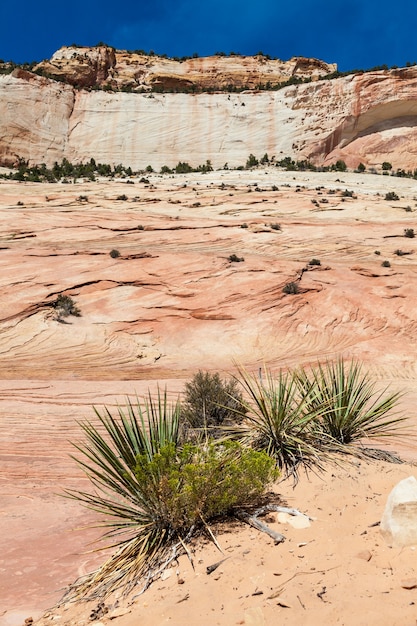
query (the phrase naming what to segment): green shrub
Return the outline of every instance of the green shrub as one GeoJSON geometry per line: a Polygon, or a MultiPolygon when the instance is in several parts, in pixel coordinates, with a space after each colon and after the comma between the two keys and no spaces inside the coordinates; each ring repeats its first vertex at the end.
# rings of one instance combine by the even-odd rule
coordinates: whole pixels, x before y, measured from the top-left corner
{"type": "Polygon", "coordinates": [[[259,163],[258,159],[251,153],[248,158],[246,162],[246,169],[249,169],[257,166],[259,163]]]}
{"type": "Polygon", "coordinates": [[[282,290],[284,294],[290,295],[294,295],[299,293],[299,286],[298,282],[290,282],[286,284],[285,284],[282,290]]]}
{"type": "Polygon", "coordinates": [[[347,166],[345,162],[342,160],[337,160],[336,163],[331,166],[331,169],[335,171],[344,172],[347,170],[347,166]]]}
{"type": "Polygon", "coordinates": [[[243,262],[244,260],[244,258],[242,257],[238,257],[236,254],[232,253],[228,258],[229,261],[232,262],[243,262]]]}
{"type": "Polygon", "coordinates": [[[110,254],[111,258],[118,258],[120,257],[120,253],[119,250],[116,249],[112,249],[109,254],[110,254]]]}
{"type": "Polygon", "coordinates": [[[193,172],[193,168],[186,162],[178,162],[174,169],[175,169],[175,173],[179,174],[180,173],[188,173],[193,172]]]}
{"type": "Polygon", "coordinates": [[[379,250],[375,250],[374,253],[374,254],[379,256],[381,253],[379,250]]]}
{"type": "Polygon", "coordinates": [[[310,260],[309,265],[314,266],[321,266],[321,261],[318,259],[314,258],[310,260]]]}
{"type": "Polygon", "coordinates": [[[269,226],[271,229],[279,231],[281,230],[281,225],[278,223],[270,223],[269,226]]]}
{"type": "Polygon", "coordinates": [[[71,297],[67,295],[59,294],[55,301],[54,301],[52,306],[56,309],[58,319],[72,315],[73,316],[80,317],[81,315],[80,309],[77,307],[75,303],[71,297]]]}
{"type": "Polygon", "coordinates": [[[387,192],[385,196],[385,200],[390,201],[397,201],[399,200],[399,196],[393,191],[389,192],[387,192]]]}
{"type": "Polygon", "coordinates": [[[201,445],[185,444],[180,450],[173,444],[164,446],[150,461],[146,455],[138,455],[135,471],[136,480],[141,487],[147,500],[151,502],[156,510],[154,514],[159,527],[165,529],[171,535],[185,537],[192,527],[201,526],[217,517],[231,514],[236,507],[250,506],[259,501],[267,485],[274,476],[274,461],[265,453],[243,448],[238,442],[228,441],[220,444],[214,442],[201,445]]]}
{"type": "Polygon", "coordinates": [[[391,265],[390,261],[386,260],[384,260],[381,264],[382,267],[386,267],[387,268],[391,267],[391,265]]]}
{"type": "Polygon", "coordinates": [[[382,165],[382,169],[383,171],[387,171],[392,169],[392,164],[388,162],[383,162],[382,165]]]}
{"type": "Polygon", "coordinates": [[[414,238],[415,236],[415,232],[413,228],[408,228],[404,229],[404,236],[408,238],[414,238]]]}
{"type": "Polygon", "coordinates": [[[127,195],[125,194],[124,194],[117,196],[117,198],[116,199],[120,201],[127,201],[128,199],[127,195]]]}
{"type": "Polygon", "coordinates": [[[212,436],[218,436],[222,434],[221,427],[230,425],[241,420],[244,413],[243,399],[237,382],[233,378],[222,380],[218,373],[203,372],[199,370],[185,386],[184,400],[181,405],[181,414],[184,421],[186,434],[191,427],[195,435],[208,433],[212,436]]]}

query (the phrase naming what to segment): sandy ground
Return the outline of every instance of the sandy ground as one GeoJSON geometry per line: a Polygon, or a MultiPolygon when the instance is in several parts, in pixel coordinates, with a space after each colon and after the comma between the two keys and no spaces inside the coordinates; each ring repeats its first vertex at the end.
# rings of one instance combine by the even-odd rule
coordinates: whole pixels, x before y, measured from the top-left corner
{"type": "MultiPolygon", "coordinates": [[[[400,408],[416,424],[416,363],[415,344],[417,297],[413,289],[416,271],[415,240],[404,237],[404,228],[415,228],[416,182],[374,175],[290,173],[271,170],[149,178],[150,184],[127,185],[125,181],[45,185],[0,181],[0,252],[4,270],[0,280],[3,302],[0,324],[0,441],[2,514],[0,518],[0,625],[21,625],[28,616],[36,619],[58,602],[66,585],[101,562],[98,554],[86,554],[86,546],[98,531],[80,529],[92,516],[60,495],[65,487],[82,484],[83,480],[69,454],[80,433],[76,420],[92,417],[92,405],[114,407],[128,396],[166,385],[173,399],[198,368],[232,372],[236,361],[255,371],[262,363],[276,369],[343,355],[361,359],[379,387],[387,385],[405,392],[400,408]],[[72,296],[83,315],[60,324],[51,305],[59,292],[72,296]],[[299,280],[300,293],[291,297],[282,293],[283,285],[299,280]],[[322,267],[301,272],[311,258],[320,258],[322,267]],[[385,201],[385,192],[396,190],[399,201],[385,201]],[[245,261],[231,264],[227,257],[234,252],[245,261]],[[119,249],[120,259],[110,258],[111,249],[119,249]],[[341,197],[346,188],[356,197],[341,197]]],[[[269,524],[286,535],[288,541],[277,546],[266,536],[240,524],[217,529],[224,556],[210,544],[195,546],[194,569],[182,556],[169,577],[154,584],[144,595],[123,602],[110,599],[100,621],[127,624],[289,624],[416,624],[416,589],[404,589],[404,581],[415,576],[415,550],[394,550],[386,545],[377,528],[389,490],[401,479],[417,472],[412,465],[360,464],[328,468],[324,475],[304,477],[294,490],[288,480],[275,486],[284,501],[313,517],[310,528],[296,529],[272,516],[269,524]],[[226,557],[224,563],[208,576],[205,567],[226,557]]],[[[79,606],[54,609],[41,623],[86,624],[94,607],[79,606]]],[[[413,438],[400,449],[408,460],[417,459],[413,438]]]]}

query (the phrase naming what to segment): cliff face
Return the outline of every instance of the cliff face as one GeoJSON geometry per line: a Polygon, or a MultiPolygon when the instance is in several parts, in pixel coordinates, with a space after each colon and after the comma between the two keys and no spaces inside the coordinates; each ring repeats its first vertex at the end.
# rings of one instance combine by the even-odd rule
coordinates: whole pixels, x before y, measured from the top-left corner
{"type": "Polygon", "coordinates": [[[14,164],[21,158],[27,160],[32,164],[43,162],[50,164],[56,161],[61,161],[65,154],[68,137],[69,122],[72,116],[75,98],[75,93],[73,88],[67,85],[40,77],[24,70],[16,69],[13,74],[0,76],[0,164],[14,164]]]}
{"type": "MultiPolygon", "coordinates": [[[[414,169],[417,165],[417,68],[373,72],[285,87],[277,91],[244,91],[240,93],[132,93],[83,90],[18,69],[11,74],[0,76],[0,160],[2,164],[14,164],[21,158],[35,164],[44,162],[49,166],[65,157],[74,163],[94,158],[99,162],[129,165],[134,168],[173,166],[179,161],[186,161],[195,166],[210,159],[214,167],[243,165],[250,153],[260,156],[266,153],[279,159],[287,155],[297,159],[309,159],[318,165],[331,163],[340,158],[353,168],[361,162],[368,166],[380,166],[383,161],[389,161],[397,168],[414,169]]],[[[72,65],[74,73],[71,82],[82,80],[94,85],[108,81],[111,72],[126,77],[131,70],[137,77],[138,67],[133,61],[129,66],[126,54],[98,48],[94,57],[78,63],[75,75],[75,60],[71,57],[66,67],[66,80],[70,80],[67,68],[72,65]]],[[[199,67],[201,82],[217,72],[217,80],[226,80],[226,69],[232,75],[237,62],[241,71],[243,62],[261,67],[260,61],[253,58],[227,58],[193,59],[181,64],[167,59],[151,60],[141,79],[144,83],[162,79],[162,65],[176,63],[184,69],[184,81],[192,75],[192,67],[199,67]]],[[[51,59],[56,64],[73,50],[65,47],[51,59]]],[[[241,80],[264,82],[251,70],[241,80]]],[[[306,65],[294,59],[291,76],[297,68],[305,70],[306,65]]],[[[174,80],[172,71],[167,69],[165,75],[174,80]]]]}
{"type": "Polygon", "coordinates": [[[261,84],[286,82],[291,78],[317,78],[337,70],[335,64],[328,64],[320,60],[301,57],[295,57],[286,62],[270,59],[262,55],[251,57],[236,55],[228,57],[220,56],[187,59],[183,61],[125,51],[118,51],[106,46],[91,48],[65,47],[58,50],[49,61],[43,61],[36,68],[49,76],[82,88],[97,87],[110,87],[114,89],[138,90],[156,88],[163,90],[219,90],[232,86],[236,88],[254,88],[261,84]]]}

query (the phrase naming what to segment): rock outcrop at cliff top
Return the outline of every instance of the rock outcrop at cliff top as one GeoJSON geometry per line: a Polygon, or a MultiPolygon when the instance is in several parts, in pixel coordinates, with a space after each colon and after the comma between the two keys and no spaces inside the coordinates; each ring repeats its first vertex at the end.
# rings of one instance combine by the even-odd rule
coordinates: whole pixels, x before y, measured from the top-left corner
{"type": "Polygon", "coordinates": [[[186,59],[182,61],[158,56],[116,50],[106,46],[98,46],[93,48],[65,47],[58,50],[49,61],[44,61],[38,64],[36,70],[80,88],[99,87],[130,90],[156,88],[167,91],[190,89],[191,90],[221,90],[228,87],[253,89],[260,85],[275,84],[292,79],[317,78],[335,71],[337,65],[302,57],[295,57],[286,62],[270,58],[263,55],[249,56],[234,55],[229,57],[217,55],[212,57],[186,59]]]}
{"type": "Polygon", "coordinates": [[[45,163],[49,166],[65,157],[73,162],[83,162],[93,157],[99,162],[129,166],[140,170],[151,164],[154,169],[184,161],[196,166],[210,159],[214,167],[244,165],[249,154],[275,156],[277,160],[287,156],[300,160],[307,159],[318,165],[328,165],[341,158],[352,168],[361,162],[370,167],[378,167],[387,160],[395,167],[413,171],[417,166],[417,68],[375,71],[327,80],[319,78],[335,68],[315,60],[295,58],[286,63],[261,57],[217,57],[190,59],[181,63],[173,60],[115,51],[107,46],[92,49],[64,48],[42,65],[42,71],[61,80],[50,79],[18,68],[12,74],[0,76],[0,164],[11,165],[23,159],[31,165],[45,163]],[[133,84],[145,87],[178,88],[193,84],[207,91],[202,93],[131,93],[95,89],[109,84],[118,89],[130,88],[133,84]],[[314,79],[307,84],[289,85],[276,91],[249,89],[236,93],[212,91],[230,85],[240,86],[282,82],[294,77],[314,79]]]}

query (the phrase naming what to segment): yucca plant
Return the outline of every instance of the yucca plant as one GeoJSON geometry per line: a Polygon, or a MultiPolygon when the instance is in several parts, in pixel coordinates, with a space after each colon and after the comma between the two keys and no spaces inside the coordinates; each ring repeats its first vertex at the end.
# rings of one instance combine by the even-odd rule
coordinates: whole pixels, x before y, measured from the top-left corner
{"type": "Polygon", "coordinates": [[[99,595],[118,586],[121,580],[125,586],[142,574],[145,562],[150,564],[154,558],[158,560],[166,539],[163,532],[155,533],[153,526],[154,513],[152,502],[148,501],[135,474],[138,455],[145,456],[149,461],[165,446],[172,443],[176,445],[179,434],[179,403],[172,404],[168,402],[166,391],[162,394],[158,388],[157,399],[152,398],[150,392],[142,405],[138,398],[134,404],[128,398],[125,409],[118,406],[116,418],[106,407],[102,413],[94,408],[98,422],[97,426],[90,421],[79,424],[86,437],[86,442],[74,445],[81,454],[81,458],[75,458],[90,480],[94,488],[93,492],[79,491],[66,491],[66,495],[81,502],[89,508],[103,515],[105,519],[98,525],[108,529],[104,536],[117,551],[98,571],[89,576],[74,587],[75,594],[84,595],[91,590],[98,589],[99,595]]]}
{"type": "Polygon", "coordinates": [[[324,364],[319,364],[308,371],[300,369],[297,376],[299,388],[305,399],[308,412],[320,416],[319,425],[328,445],[331,441],[336,444],[358,444],[370,439],[381,438],[391,438],[405,434],[404,423],[406,418],[398,415],[394,410],[402,396],[400,392],[388,393],[387,388],[378,393],[374,384],[358,362],[347,363],[340,357],[336,362],[328,361],[324,364]]]}
{"type": "Polygon", "coordinates": [[[245,413],[243,423],[229,430],[231,434],[246,441],[256,448],[264,450],[275,459],[277,466],[284,471],[284,475],[293,477],[297,482],[300,467],[307,469],[315,468],[320,469],[327,454],[320,447],[316,432],[318,412],[309,407],[305,394],[301,393],[295,373],[281,371],[275,377],[268,369],[264,369],[265,381],[249,373],[244,368],[238,367],[238,378],[246,393],[246,398],[243,402],[245,413]]]}
{"type": "Polygon", "coordinates": [[[87,441],[76,445],[82,459],[76,459],[90,479],[93,487],[92,491],[66,491],[67,495],[102,515],[104,519],[99,525],[107,529],[104,536],[116,551],[99,569],[74,584],[67,597],[101,598],[121,587],[127,594],[139,581],[143,583],[143,590],[159,575],[163,569],[183,551],[188,552],[186,545],[190,538],[203,531],[214,538],[207,524],[214,517],[231,513],[233,509],[257,501],[275,475],[274,462],[267,454],[245,449],[236,442],[207,442],[199,445],[179,444],[179,404],[168,405],[166,391],[162,396],[159,392],[156,401],[149,394],[143,409],[139,401],[134,405],[128,400],[127,411],[119,407],[116,418],[106,408],[102,414],[96,410],[98,426],[88,422],[80,424],[87,441]]]}

